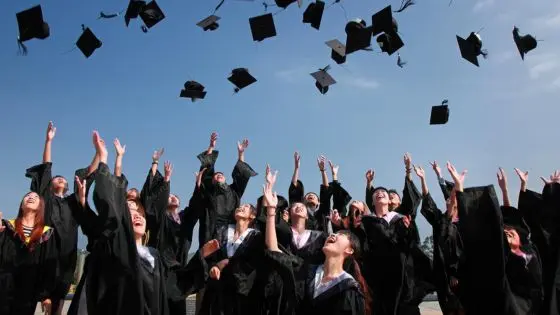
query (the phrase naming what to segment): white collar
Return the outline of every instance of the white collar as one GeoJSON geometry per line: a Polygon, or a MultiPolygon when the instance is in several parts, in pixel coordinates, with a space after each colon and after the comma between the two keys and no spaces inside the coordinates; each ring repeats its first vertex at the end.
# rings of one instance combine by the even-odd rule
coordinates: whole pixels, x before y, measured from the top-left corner
{"type": "Polygon", "coordinates": [[[228,226],[227,235],[227,253],[228,257],[232,257],[249,233],[253,231],[253,229],[249,228],[240,235],[238,239],[234,241],[235,229],[235,225],[230,225],[228,226]]]}
{"type": "Polygon", "coordinates": [[[317,269],[315,274],[314,283],[314,293],[313,298],[315,298],[341,282],[342,281],[348,279],[354,279],[350,274],[343,270],[342,273],[337,276],[333,279],[327,282],[321,283],[324,276],[324,272],[323,265],[320,265],[317,269]]]}

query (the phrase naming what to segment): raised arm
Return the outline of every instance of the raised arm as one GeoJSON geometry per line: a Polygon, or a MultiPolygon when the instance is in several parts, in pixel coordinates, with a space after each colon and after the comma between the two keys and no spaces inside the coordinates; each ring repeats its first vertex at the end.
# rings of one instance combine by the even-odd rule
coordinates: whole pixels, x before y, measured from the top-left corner
{"type": "Polygon", "coordinates": [[[373,184],[375,176],[375,171],[371,169],[370,169],[368,170],[367,170],[365,175],[366,179],[366,186],[365,199],[366,205],[370,208],[372,212],[376,212],[374,211],[373,192],[374,188],[373,184]]]}
{"type": "Polygon", "coordinates": [[[324,186],[328,187],[329,185],[329,181],[328,176],[325,169],[326,161],[326,157],[322,155],[317,159],[318,166],[321,174],[322,184],[324,186]]]}
{"type": "Polygon", "coordinates": [[[416,174],[421,180],[423,200],[421,206],[421,213],[426,219],[430,225],[434,226],[442,215],[441,211],[437,207],[437,206],[429,192],[426,180],[426,175],[424,170],[421,166],[417,165],[413,167],[416,174]]]}
{"type": "Polygon", "coordinates": [[[443,177],[441,171],[441,169],[438,164],[437,161],[430,162],[430,164],[436,174],[438,181],[439,185],[445,200],[447,200],[450,196],[451,192],[453,189],[453,183],[451,182],[446,181],[443,177]]]}
{"type": "Polygon", "coordinates": [[[237,146],[238,152],[238,160],[233,170],[232,175],[232,183],[230,186],[232,190],[236,192],[240,199],[244,194],[245,190],[251,177],[258,175],[245,161],[245,151],[249,145],[249,141],[245,138],[242,142],[238,142],[237,146]]]}
{"type": "Polygon", "coordinates": [[[114,175],[117,177],[121,177],[122,173],[122,163],[123,157],[126,151],[126,145],[122,146],[118,138],[117,138],[113,141],[116,153],[115,165],[114,170],[114,175]]]}
{"type": "Polygon", "coordinates": [[[161,149],[154,151],[152,157],[152,161],[151,172],[152,176],[155,176],[158,169],[159,163],[160,158],[162,157],[165,151],[164,148],[161,148],[161,149]]]}
{"type": "Polygon", "coordinates": [[[506,208],[511,206],[511,204],[508,192],[507,177],[505,171],[501,168],[499,168],[499,170],[497,174],[498,183],[500,188],[502,192],[503,204],[506,208]]]}
{"type": "Polygon", "coordinates": [[[30,190],[33,191],[46,198],[46,197],[50,196],[50,182],[52,178],[52,167],[51,150],[52,142],[54,138],[56,133],[56,129],[51,121],[49,122],[46,133],[46,137],[44,149],[43,154],[43,160],[42,164],[36,165],[32,167],[27,169],[25,176],[31,179],[30,190]]]}
{"type": "Polygon", "coordinates": [[[270,183],[265,183],[263,190],[263,202],[266,207],[267,215],[266,221],[265,242],[267,248],[271,251],[277,252],[281,252],[278,246],[276,231],[276,209],[278,201],[277,194],[272,191],[273,187],[270,183]]]}
{"type": "Polygon", "coordinates": [[[300,160],[301,157],[298,152],[294,152],[294,171],[290,185],[288,191],[288,198],[290,204],[297,202],[302,202],[304,197],[304,190],[303,183],[299,180],[299,176],[300,160]]]}
{"type": "Polygon", "coordinates": [[[49,122],[46,133],[46,137],[43,154],[43,163],[48,163],[52,162],[51,150],[52,146],[52,142],[56,134],[56,128],[51,120],[49,122]]]}
{"type": "Polygon", "coordinates": [[[297,187],[298,183],[299,176],[300,162],[300,156],[298,152],[295,152],[294,155],[294,170],[293,172],[291,184],[295,187],[297,187]]]}
{"type": "Polygon", "coordinates": [[[417,214],[417,209],[420,204],[422,199],[420,193],[416,187],[413,181],[411,176],[412,166],[412,162],[411,155],[407,152],[404,156],[404,161],[406,174],[405,181],[403,192],[402,202],[398,209],[398,212],[404,215],[410,215],[414,219],[417,214]]]}
{"type": "Polygon", "coordinates": [[[333,205],[333,209],[337,209],[337,210],[342,217],[346,217],[348,214],[348,210],[347,206],[352,198],[350,194],[343,188],[341,184],[338,180],[338,176],[339,166],[334,164],[329,160],[329,164],[332,173],[333,181],[330,186],[330,190],[321,189],[320,204],[320,208],[324,216],[328,216],[330,213],[330,203],[331,195],[332,193],[333,205]],[[324,201],[328,205],[323,205],[324,201]]]}
{"type": "Polygon", "coordinates": [[[215,132],[213,132],[210,137],[210,142],[209,146],[206,151],[200,153],[197,157],[201,163],[199,170],[206,169],[206,170],[202,179],[202,184],[201,188],[210,187],[215,171],[215,164],[219,155],[219,151],[215,150],[218,138],[218,134],[215,132]]]}

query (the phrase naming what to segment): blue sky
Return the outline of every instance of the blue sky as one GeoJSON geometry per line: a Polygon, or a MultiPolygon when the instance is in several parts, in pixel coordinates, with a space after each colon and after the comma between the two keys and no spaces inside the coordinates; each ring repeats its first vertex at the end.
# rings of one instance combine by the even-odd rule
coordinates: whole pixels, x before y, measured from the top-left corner
{"type": "MultiPolygon", "coordinates": [[[[0,140],[3,144],[0,189],[3,193],[0,208],[8,218],[16,215],[18,203],[29,187],[23,170],[40,161],[47,121],[54,120],[58,130],[53,149],[54,172],[69,177],[92,158],[91,131],[97,128],[109,144],[115,136],[128,146],[123,169],[133,187],[140,187],[150,166],[151,151],[162,146],[166,148],[165,158],[176,164],[171,189],[187,201],[190,196],[198,163],[195,156],[207,146],[210,133],[215,129],[220,135],[218,168],[229,174],[236,160],[236,141],[246,137],[251,141],[246,160],[263,175],[266,162],[279,171],[278,191],[286,194],[293,167],[292,154],[297,149],[302,155],[301,177],[308,189],[317,190],[320,180],[315,157],[323,153],[340,166],[340,180],[356,199],[364,199],[364,172],[369,168],[376,169],[376,184],[401,189],[404,179],[403,154],[410,151],[414,162],[429,169],[428,160],[453,161],[459,169],[468,169],[467,186],[496,184],[496,169],[501,166],[508,170],[512,200],[517,198],[518,183],[513,167],[530,170],[530,189],[541,190],[540,177],[560,167],[556,132],[560,108],[556,105],[560,94],[560,2],[553,0],[532,1],[510,0],[455,1],[450,7],[447,1],[422,1],[396,16],[406,46],[399,52],[408,63],[404,69],[396,67],[396,58],[372,52],[359,52],[349,56],[345,67],[335,65],[324,42],[336,38],[344,42],[346,17],[337,4],[325,11],[320,32],[300,22],[308,0],[300,10],[295,4],[274,17],[278,36],[253,44],[247,18],[264,13],[261,3],[228,0],[217,14],[222,17],[218,31],[205,33],[194,24],[211,13],[218,1],[157,1],[167,17],[146,34],[140,31],[140,20],[133,20],[127,29],[122,19],[96,20],[99,11],[120,11],[128,1],[42,1],[43,13],[52,30],[49,39],[28,41],[29,56],[17,56],[15,13],[38,3],[26,0],[6,2],[0,12],[0,99],[3,121],[0,125],[0,140]],[[484,27],[481,35],[490,57],[477,68],[461,59],[454,35],[465,36],[484,27]],[[77,50],[68,53],[81,33],[81,23],[89,27],[104,43],[88,60],[77,50]],[[531,33],[543,41],[521,61],[510,34],[514,24],[524,33],[531,33]],[[260,81],[235,95],[227,78],[232,68],[245,67],[260,81]],[[319,94],[309,73],[330,63],[337,82],[326,95],[319,94]],[[194,103],[178,97],[182,84],[191,78],[204,84],[208,92],[206,100],[194,103]],[[449,99],[451,114],[447,126],[428,126],[430,108],[445,99],[449,99]]],[[[371,23],[371,15],[390,3],[377,1],[342,0],[349,19],[360,17],[371,23]]],[[[244,201],[253,202],[260,195],[261,175],[250,182],[244,201]]],[[[418,220],[423,236],[431,232],[421,215],[418,220]]],[[[430,188],[438,190],[433,172],[428,172],[430,188]]],[[[442,205],[440,191],[434,194],[442,205]]],[[[395,9],[401,1],[391,1],[395,9]]]]}

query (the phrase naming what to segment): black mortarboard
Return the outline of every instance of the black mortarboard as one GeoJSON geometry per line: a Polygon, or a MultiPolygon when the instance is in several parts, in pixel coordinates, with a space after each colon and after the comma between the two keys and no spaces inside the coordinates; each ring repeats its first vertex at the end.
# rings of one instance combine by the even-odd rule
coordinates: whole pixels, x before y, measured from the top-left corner
{"type": "Polygon", "coordinates": [[[165,16],[163,12],[155,1],[156,0],[152,0],[152,1],[145,5],[142,9],[139,14],[144,23],[147,28],[150,28],[154,26],[165,18],[165,16]]]}
{"type": "Polygon", "coordinates": [[[459,47],[460,48],[461,56],[466,60],[479,67],[478,58],[476,58],[480,55],[486,57],[487,53],[486,51],[482,50],[482,42],[480,37],[476,32],[471,32],[468,38],[464,39],[458,36],[456,36],[459,47]]]}
{"type": "Polygon", "coordinates": [[[84,55],[88,59],[94,52],[94,51],[102,46],[102,43],[89,28],[83,28],[83,32],[77,41],[76,45],[84,55]]]}
{"type": "Polygon", "coordinates": [[[306,10],[304,11],[303,18],[303,23],[310,23],[312,27],[318,30],[319,30],[325,6],[325,2],[318,0],[315,2],[310,3],[306,10]]]}
{"type": "Polygon", "coordinates": [[[188,81],[184,84],[184,88],[180,93],[180,97],[186,98],[190,98],[193,102],[197,99],[204,99],[206,95],[206,92],[204,91],[205,87],[201,84],[195,81],[188,81]]]}
{"type": "Polygon", "coordinates": [[[519,30],[518,28],[514,26],[513,32],[513,36],[514,40],[522,59],[524,60],[524,55],[537,47],[537,42],[536,38],[529,34],[522,36],[519,35],[519,30]]]}
{"type": "Polygon", "coordinates": [[[197,26],[201,27],[204,31],[208,31],[208,30],[212,31],[215,30],[219,27],[219,24],[217,23],[221,18],[215,15],[212,15],[208,17],[197,23],[197,26]]]}
{"type": "Polygon", "coordinates": [[[35,38],[40,39],[47,39],[50,35],[50,28],[48,24],[43,20],[42,10],[40,5],[37,5],[29,9],[16,13],[16,17],[18,25],[19,32],[18,41],[19,47],[23,50],[23,54],[27,54],[27,49],[23,43],[28,40],[35,38]]]}
{"type": "Polygon", "coordinates": [[[126,26],[128,26],[131,19],[133,19],[137,18],[140,13],[145,5],[146,5],[146,2],[142,0],[130,0],[130,1],[125,14],[125,22],[126,26]]]}
{"type": "Polygon", "coordinates": [[[331,58],[338,64],[343,64],[346,60],[346,48],[338,39],[334,39],[326,42],[327,46],[328,46],[332,49],[331,54],[331,58]]]}
{"type": "Polygon", "coordinates": [[[372,31],[373,37],[384,32],[387,33],[394,33],[398,32],[398,26],[397,22],[392,15],[391,4],[383,9],[372,15],[372,31]]]}
{"type": "Polygon", "coordinates": [[[367,27],[365,21],[361,19],[359,19],[352,21],[348,22],[345,28],[347,34],[346,45],[346,49],[345,53],[348,55],[354,52],[367,48],[371,45],[372,32],[371,28],[367,27]]]}
{"type": "Polygon", "coordinates": [[[235,68],[237,69],[233,69],[230,77],[228,77],[228,80],[236,86],[235,91],[236,92],[256,82],[257,81],[248,71],[248,69],[244,68],[235,68]]]}
{"type": "Polygon", "coordinates": [[[448,122],[449,116],[449,110],[448,105],[442,105],[444,104],[441,105],[433,106],[431,110],[430,121],[430,125],[446,124],[448,122]]]}
{"type": "Polygon", "coordinates": [[[329,90],[329,86],[330,86],[336,83],[336,82],[332,76],[327,72],[330,67],[331,66],[328,66],[316,72],[310,74],[316,81],[315,86],[316,84],[317,89],[322,93],[320,94],[325,94],[329,90]]]}
{"type": "Polygon", "coordinates": [[[378,44],[382,51],[388,53],[388,55],[391,55],[396,52],[405,45],[399,35],[395,32],[392,33],[384,33],[378,36],[376,40],[378,44]]]}
{"type": "Polygon", "coordinates": [[[298,6],[302,7],[301,6],[302,4],[302,0],[275,0],[276,5],[277,7],[285,9],[286,8],[291,4],[295,2],[298,2],[298,6]]]}
{"type": "Polygon", "coordinates": [[[267,38],[276,36],[276,31],[272,13],[266,14],[250,18],[249,20],[252,36],[254,41],[258,41],[259,42],[267,38]]]}

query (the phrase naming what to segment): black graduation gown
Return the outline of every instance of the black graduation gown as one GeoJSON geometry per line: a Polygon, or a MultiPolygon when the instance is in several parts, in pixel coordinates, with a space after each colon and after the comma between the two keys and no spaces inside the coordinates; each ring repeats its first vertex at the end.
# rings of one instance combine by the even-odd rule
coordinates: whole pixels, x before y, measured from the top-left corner
{"type": "Polygon", "coordinates": [[[54,237],[56,241],[56,248],[58,252],[58,267],[55,289],[53,293],[53,300],[59,300],[64,299],[73,281],[77,258],[78,230],[78,224],[75,218],[74,214],[82,209],[74,193],[62,198],[53,194],[50,188],[52,176],[52,163],[48,162],[34,166],[26,170],[26,177],[31,178],[31,190],[41,195],[45,200],[45,223],[50,226],[54,226],[54,237]]]}
{"type": "Polygon", "coordinates": [[[255,284],[263,262],[264,236],[257,230],[250,231],[243,239],[233,256],[229,257],[227,252],[228,242],[228,226],[223,226],[216,233],[215,238],[220,244],[220,249],[212,255],[207,258],[207,265],[208,271],[217,263],[225,259],[229,259],[228,264],[221,271],[219,280],[212,279],[208,279],[199,315],[213,315],[217,314],[232,315],[244,315],[257,314],[259,302],[258,298],[260,295],[255,284]]]}
{"type": "Polygon", "coordinates": [[[532,283],[526,279],[535,279],[538,275],[540,267],[538,263],[525,266],[523,259],[517,259],[511,252],[503,231],[503,219],[494,188],[491,185],[466,189],[462,192],[457,193],[458,210],[461,222],[459,226],[462,238],[465,258],[459,268],[461,284],[459,288],[461,301],[467,314],[533,314],[532,310],[531,299],[513,291],[512,283],[532,283]]]}
{"type": "MultiPolygon", "coordinates": [[[[328,233],[328,225],[329,219],[326,217],[330,215],[331,205],[331,190],[328,186],[321,185],[320,187],[319,200],[320,204],[318,209],[312,214],[310,212],[306,224],[306,229],[313,230],[323,231],[328,233]]],[[[290,183],[288,195],[289,199],[289,203],[292,204],[295,202],[299,202],[304,203],[304,198],[305,194],[304,187],[302,182],[298,180],[298,185],[294,187],[293,183],[290,183]]]]}
{"type": "Polygon", "coordinates": [[[206,168],[203,177],[203,182],[201,188],[202,198],[201,211],[199,219],[199,246],[202,246],[211,239],[218,229],[233,222],[233,213],[239,205],[250,178],[258,174],[246,163],[238,160],[232,172],[232,184],[212,184],[212,178],[215,172],[214,166],[220,151],[213,151],[212,155],[208,155],[204,151],[196,157],[201,161],[201,169],[206,168]]]}
{"type": "Polygon", "coordinates": [[[434,282],[436,289],[441,310],[445,314],[458,312],[462,307],[459,298],[450,285],[451,277],[458,279],[458,268],[462,253],[462,240],[456,224],[444,213],[440,211],[429,193],[423,197],[421,212],[431,226],[433,231],[433,266],[434,282]]]}
{"type": "Polygon", "coordinates": [[[373,314],[380,315],[398,315],[419,314],[418,302],[414,293],[414,283],[408,267],[411,250],[412,238],[411,231],[405,227],[401,215],[396,214],[388,224],[385,219],[372,216],[363,216],[362,225],[367,235],[368,249],[363,255],[364,277],[371,289],[373,302],[372,309],[373,314]]]}
{"type": "Polygon", "coordinates": [[[31,252],[28,247],[15,232],[15,222],[6,220],[1,220],[5,230],[0,233],[0,315],[30,315],[34,314],[37,302],[51,297],[56,277],[56,246],[52,228],[46,226],[39,242],[31,252]]]}
{"type": "Polygon", "coordinates": [[[531,239],[537,248],[541,258],[542,264],[542,273],[544,300],[541,308],[539,314],[546,315],[556,315],[560,314],[560,244],[559,232],[560,226],[558,215],[560,212],[560,184],[555,183],[544,186],[542,195],[530,190],[520,192],[518,206],[531,230],[531,239]]]}
{"type": "Polygon", "coordinates": [[[314,314],[337,315],[365,315],[365,306],[364,297],[356,280],[352,279],[343,280],[318,296],[314,298],[314,278],[318,266],[309,265],[302,263],[300,259],[292,255],[279,252],[266,251],[264,255],[268,258],[268,263],[275,268],[282,277],[283,290],[282,303],[283,308],[279,314],[314,314]],[[302,268],[307,275],[305,286],[305,295],[299,306],[295,304],[298,299],[296,296],[297,289],[294,280],[294,274],[300,273],[299,268],[302,268]]]}
{"type": "Polygon", "coordinates": [[[165,277],[165,269],[159,256],[155,249],[149,249],[155,260],[155,268],[148,267],[146,262],[140,257],[135,242],[130,213],[127,209],[126,198],[127,179],[123,176],[119,178],[111,174],[106,164],[100,163],[99,167],[95,174],[95,187],[93,199],[97,210],[97,237],[91,245],[91,252],[88,257],[87,267],[83,276],[84,280],[83,287],[79,295],[75,295],[68,314],[79,314],[85,310],[91,315],[129,314],[134,315],[145,315],[168,314],[167,299],[164,281],[165,277]]]}

